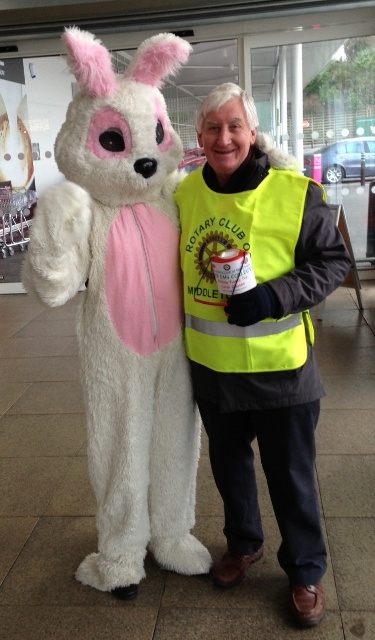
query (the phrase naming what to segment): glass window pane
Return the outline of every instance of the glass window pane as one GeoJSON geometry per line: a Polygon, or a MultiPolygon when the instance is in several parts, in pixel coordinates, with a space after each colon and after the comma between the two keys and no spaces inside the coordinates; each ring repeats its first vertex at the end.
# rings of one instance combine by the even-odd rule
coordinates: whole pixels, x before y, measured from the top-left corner
{"type": "Polygon", "coordinates": [[[375,210],[371,212],[375,182],[375,40],[373,36],[302,44],[302,86],[296,86],[293,74],[292,55],[294,45],[275,46],[251,50],[253,93],[260,116],[261,128],[272,133],[277,145],[297,156],[292,130],[303,128],[303,173],[323,183],[329,204],[343,204],[345,212],[356,261],[363,266],[375,265],[375,210]],[[292,108],[298,100],[302,103],[303,123],[295,123],[292,108]],[[285,61],[286,84],[281,81],[283,70],[282,66],[283,54],[285,61]]]}

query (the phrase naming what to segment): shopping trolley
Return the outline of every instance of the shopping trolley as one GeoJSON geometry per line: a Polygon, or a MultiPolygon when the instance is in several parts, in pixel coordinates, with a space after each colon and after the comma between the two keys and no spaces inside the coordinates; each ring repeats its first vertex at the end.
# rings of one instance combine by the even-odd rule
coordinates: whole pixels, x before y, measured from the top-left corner
{"type": "Polygon", "coordinates": [[[29,236],[28,231],[31,220],[28,219],[31,212],[31,207],[36,201],[36,192],[32,190],[4,187],[0,189],[0,213],[1,219],[0,242],[0,253],[2,258],[6,258],[8,255],[12,256],[16,246],[21,251],[25,250],[29,241],[29,236]]]}

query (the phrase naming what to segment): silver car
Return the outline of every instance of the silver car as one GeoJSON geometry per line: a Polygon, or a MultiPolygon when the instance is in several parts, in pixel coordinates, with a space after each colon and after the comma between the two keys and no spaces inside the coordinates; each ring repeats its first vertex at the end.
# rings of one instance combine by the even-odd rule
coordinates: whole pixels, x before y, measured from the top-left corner
{"type": "Polygon", "coordinates": [[[340,183],[344,178],[361,179],[361,163],[364,163],[364,177],[375,177],[375,137],[358,137],[345,139],[304,153],[304,174],[311,178],[314,160],[313,156],[317,154],[321,154],[321,179],[323,183],[334,184],[340,183]]]}

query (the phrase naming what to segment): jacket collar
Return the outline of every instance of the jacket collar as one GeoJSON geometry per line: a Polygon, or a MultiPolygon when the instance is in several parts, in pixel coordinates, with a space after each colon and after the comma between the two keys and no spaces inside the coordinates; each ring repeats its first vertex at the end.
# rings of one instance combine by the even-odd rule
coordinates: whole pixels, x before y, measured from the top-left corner
{"type": "Polygon", "coordinates": [[[269,165],[267,155],[255,147],[251,147],[247,157],[244,161],[232,175],[224,187],[220,187],[215,173],[211,166],[206,162],[203,169],[203,177],[208,187],[213,191],[220,193],[237,193],[243,191],[255,189],[268,174],[269,165]]]}

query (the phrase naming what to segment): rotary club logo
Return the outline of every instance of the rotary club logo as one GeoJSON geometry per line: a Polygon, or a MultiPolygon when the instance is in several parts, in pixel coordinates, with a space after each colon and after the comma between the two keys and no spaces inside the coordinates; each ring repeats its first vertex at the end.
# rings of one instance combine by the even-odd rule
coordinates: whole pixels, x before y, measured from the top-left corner
{"type": "Polygon", "coordinates": [[[230,236],[226,235],[222,232],[214,232],[206,235],[202,240],[196,249],[194,262],[202,280],[203,279],[208,283],[213,283],[215,280],[211,262],[213,257],[222,251],[234,248],[238,248],[238,246],[230,236]]]}

